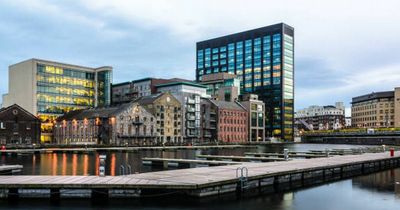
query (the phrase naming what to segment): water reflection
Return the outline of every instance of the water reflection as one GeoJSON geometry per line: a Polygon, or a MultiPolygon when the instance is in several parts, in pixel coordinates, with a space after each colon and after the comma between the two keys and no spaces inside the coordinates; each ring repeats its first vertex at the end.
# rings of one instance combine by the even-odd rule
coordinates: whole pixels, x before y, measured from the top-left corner
{"type": "Polygon", "coordinates": [[[354,187],[362,188],[362,189],[381,192],[392,193],[392,192],[398,197],[400,197],[400,169],[393,169],[388,171],[378,172],[373,174],[357,177],[353,179],[353,183],[354,187]]]}
{"type": "MultiPolygon", "coordinates": [[[[194,150],[150,150],[134,152],[117,152],[103,153],[107,155],[106,164],[106,175],[120,175],[121,164],[126,168],[130,165],[133,173],[163,170],[160,168],[153,168],[149,166],[143,166],[141,161],[143,157],[155,157],[172,158],[195,159],[197,155],[203,154],[216,155],[236,155],[240,156],[247,152],[282,152],[285,147],[292,151],[323,150],[326,148],[343,148],[358,147],[353,145],[335,145],[313,144],[287,144],[283,145],[268,145],[251,148],[241,148],[194,150]]],[[[23,155],[16,156],[12,155],[1,155],[0,164],[22,164],[24,167],[22,174],[26,175],[98,175],[99,161],[99,153],[82,154],[60,153],[59,154],[45,153],[46,154],[23,155]]]]}

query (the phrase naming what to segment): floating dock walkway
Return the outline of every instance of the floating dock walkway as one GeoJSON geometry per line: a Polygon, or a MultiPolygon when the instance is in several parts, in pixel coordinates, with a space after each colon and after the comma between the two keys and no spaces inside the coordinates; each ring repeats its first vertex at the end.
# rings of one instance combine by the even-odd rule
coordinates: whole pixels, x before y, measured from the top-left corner
{"type": "Polygon", "coordinates": [[[199,166],[197,165],[213,166],[230,165],[234,165],[239,164],[239,162],[223,161],[219,161],[211,160],[213,161],[205,160],[182,159],[162,158],[150,158],[144,157],[146,158],[142,158],[142,161],[143,165],[161,166],[164,168],[168,168],[169,166],[190,168],[191,164],[194,165],[199,166]]]}
{"type": "Polygon", "coordinates": [[[9,174],[18,173],[22,171],[23,167],[22,165],[0,165],[0,175],[9,174]]]}
{"type": "Polygon", "coordinates": [[[232,165],[184,169],[118,176],[108,176],[104,177],[94,176],[0,176],[0,195],[3,199],[34,198],[46,198],[55,199],[77,197],[100,199],[128,197],[141,197],[174,194],[202,197],[232,192],[241,192],[253,189],[271,189],[288,184],[292,186],[304,186],[309,181],[319,180],[319,184],[325,182],[386,169],[400,167],[400,154],[390,157],[389,152],[383,153],[369,153],[358,155],[337,156],[309,159],[296,159],[289,161],[254,163],[249,162],[232,165]]]}
{"type": "Polygon", "coordinates": [[[23,154],[46,153],[81,153],[86,154],[84,153],[105,152],[136,152],[142,150],[173,150],[190,149],[188,150],[195,149],[223,149],[246,148],[255,148],[258,146],[252,145],[200,145],[198,146],[147,146],[135,147],[106,147],[90,148],[92,147],[84,148],[43,148],[21,149],[12,149],[0,150],[0,154],[23,154]]]}

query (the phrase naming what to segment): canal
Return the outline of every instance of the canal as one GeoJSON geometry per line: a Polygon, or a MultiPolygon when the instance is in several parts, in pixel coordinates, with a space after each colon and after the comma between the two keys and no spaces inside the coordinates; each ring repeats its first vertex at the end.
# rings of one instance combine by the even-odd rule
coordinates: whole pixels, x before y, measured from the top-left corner
{"type": "MultiPolygon", "coordinates": [[[[56,203],[45,200],[22,200],[17,203],[0,200],[0,209],[125,209],[144,209],[149,210],[168,209],[217,209],[221,210],[250,209],[287,210],[299,210],[322,209],[326,210],[359,209],[365,210],[386,209],[400,209],[400,169],[394,169],[333,182],[290,191],[266,192],[250,192],[240,196],[234,194],[198,199],[184,199],[170,195],[140,199],[131,199],[113,200],[101,202],[88,200],[62,200],[56,203]]],[[[119,166],[125,164],[131,164],[135,172],[141,172],[161,170],[142,166],[141,157],[195,158],[197,154],[233,155],[242,155],[246,152],[282,152],[283,148],[287,148],[293,151],[322,150],[326,148],[346,148],[359,147],[352,145],[291,144],[285,145],[268,145],[255,148],[246,148],[211,150],[143,151],[132,153],[107,153],[107,173],[111,175],[119,175],[119,166]]],[[[1,156],[0,164],[24,164],[23,174],[60,175],[73,175],[96,174],[97,154],[39,154],[35,155],[10,156],[6,155],[1,156]]]]}

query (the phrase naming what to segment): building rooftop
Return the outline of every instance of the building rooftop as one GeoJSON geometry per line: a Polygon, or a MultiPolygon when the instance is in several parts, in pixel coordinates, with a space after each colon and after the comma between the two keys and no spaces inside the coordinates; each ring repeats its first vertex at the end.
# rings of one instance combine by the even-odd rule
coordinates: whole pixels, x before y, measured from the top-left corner
{"type": "Polygon", "coordinates": [[[184,85],[196,87],[203,88],[208,88],[204,85],[198,84],[197,83],[189,82],[180,81],[178,82],[174,82],[168,83],[157,85],[156,84],[157,89],[159,87],[166,87],[171,86],[184,85]]]}
{"type": "Polygon", "coordinates": [[[30,61],[34,62],[43,63],[47,63],[60,66],[65,66],[71,68],[83,69],[88,70],[93,70],[106,69],[111,70],[113,69],[112,66],[108,66],[94,67],[90,67],[78,65],[65,63],[60,62],[56,61],[45,60],[45,59],[32,58],[10,65],[10,67],[18,64],[30,61]]]}
{"type": "Polygon", "coordinates": [[[58,118],[57,121],[68,120],[74,120],[72,119],[80,120],[85,119],[102,118],[108,118],[114,116],[119,113],[119,112],[132,104],[133,102],[129,103],[127,103],[116,106],[105,107],[84,109],[71,111],[58,118]]]}
{"type": "Polygon", "coordinates": [[[279,24],[275,24],[258,28],[241,32],[231,34],[219,37],[197,42],[197,47],[203,48],[204,47],[209,47],[208,43],[212,42],[222,44],[226,44],[228,39],[229,41],[227,42],[232,42],[243,39],[245,37],[252,36],[256,36],[260,34],[264,33],[267,31],[277,31],[286,28],[290,29],[293,34],[294,28],[284,23],[277,23],[279,24]],[[234,37],[241,38],[239,39],[235,39],[234,37]]]}
{"type": "Polygon", "coordinates": [[[372,92],[372,93],[352,98],[352,104],[357,103],[358,103],[371,100],[382,98],[393,98],[394,96],[394,91],[386,91],[382,92],[372,92]]]}
{"type": "Polygon", "coordinates": [[[219,100],[210,100],[212,103],[221,108],[225,109],[238,110],[242,111],[246,111],[246,109],[242,106],[236,102],[223,101],[219,100]]]}

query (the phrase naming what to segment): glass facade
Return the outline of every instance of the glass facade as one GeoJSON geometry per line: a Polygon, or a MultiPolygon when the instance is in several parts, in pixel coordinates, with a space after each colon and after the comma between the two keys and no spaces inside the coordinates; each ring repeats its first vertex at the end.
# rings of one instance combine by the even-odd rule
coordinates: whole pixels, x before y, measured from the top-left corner
{"type": "Polygon", "coordinates": [[[240,82],[240,87],[241,93],[254,93],[258,94],[260,99],[266,104],[265,123],[267,138],[272,136],[288,140],[293,140],[293,93],[294,40],[293,38],[294,32],[293,28],[284,24],[278,24],[245,32],[201,42],[197,44],[197,80],[199,81],[203,75],[221,72],[229,72],[237,75],[240,82]]]}
{"type": "Polygon", "coordinates": [[[59,116],[73,110],[93,107],[109,105],[110,101],[111,69],[97,72],[95,71],[92,72],[79,70],[70,68],[64,68],[52,65],[37,64],[37,87],[36,91],[37,103],[37,114],[43,123],[42,124],[42,131],[43,135],[41,140],[45,142],[51,140],[52,123],[59,116]]]}

